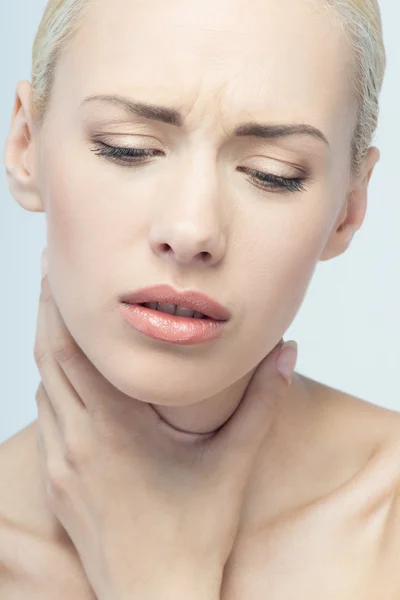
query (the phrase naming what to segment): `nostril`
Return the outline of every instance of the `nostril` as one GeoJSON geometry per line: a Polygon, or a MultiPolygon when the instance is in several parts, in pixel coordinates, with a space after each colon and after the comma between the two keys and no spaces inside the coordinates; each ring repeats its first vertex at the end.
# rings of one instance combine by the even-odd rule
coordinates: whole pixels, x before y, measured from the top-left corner
{"type": "Polygon", "coordinates": [[[210,260],[211,256],[211,254],[209,252],[205,251],[200,253],[202,258],[204,258],[206,260],[210,260]]]}

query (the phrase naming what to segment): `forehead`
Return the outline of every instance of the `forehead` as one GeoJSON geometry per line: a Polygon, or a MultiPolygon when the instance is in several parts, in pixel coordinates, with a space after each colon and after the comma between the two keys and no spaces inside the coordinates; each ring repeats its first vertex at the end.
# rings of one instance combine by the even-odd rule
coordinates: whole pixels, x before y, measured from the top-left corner
{"type": "Polygon", "coordinates": [[[213,105],[237,116],[268,115],[269,120],[309,121],[312,115],[313,124],[335,132],[335,124],[349,106],[352,91],[348,76],[352,57],[344,36],[333,19],[319,8],[326,0],[112,0],[96,0],[89,8],[77,35],[62,56],[55,80],[69,80],[61,95],[78,105],[83,97],[93,94],[122,94],[153,103],[173,105],[187,114],[196,103],[209,111],[213,105]]]}

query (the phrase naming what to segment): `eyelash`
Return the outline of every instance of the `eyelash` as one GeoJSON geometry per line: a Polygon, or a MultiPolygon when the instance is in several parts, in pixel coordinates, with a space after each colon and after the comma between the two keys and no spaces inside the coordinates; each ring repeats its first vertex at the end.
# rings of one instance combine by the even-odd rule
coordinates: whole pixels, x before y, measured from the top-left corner
{"type": "MultiPolygon", "coordinates": [[[[156,156],[162,154],[161,150],[143,149],[111,146],[102,142],[96,142],[91,150],[96,154],[100,156],[104,156],[111,160],[120,164],[134,164],[138,165],[144,163],[143,159],[156,156]]],[[[251,180],[258,182],[255,184],[262,189],[270,190],[275,187],[282,189],[286,192],[295,192],[307,190],[303,183],[307,181],[307,178],[286,178],[244,167],[238,167],[237,171],[247,172],[252,174],[251,180]]]]}

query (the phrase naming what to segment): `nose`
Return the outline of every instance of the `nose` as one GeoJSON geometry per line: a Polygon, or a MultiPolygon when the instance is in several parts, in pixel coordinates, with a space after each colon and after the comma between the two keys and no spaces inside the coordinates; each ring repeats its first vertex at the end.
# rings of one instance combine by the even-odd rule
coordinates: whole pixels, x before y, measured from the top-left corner
{"type": "Polygon", "coordinates": [[[226,238],[222,213],[221,198],[216,180],[208,168],[208,175],[203,171],[197,180],[199,184],[194,188],[193,183],[197,178],[189,177],[187,186],[183,183],[178,191],[169,195],[172,200],[166,201],[154,219],[150,234],[150,242],[153,252],[163,259],[181,265],[203,266],[207,267],[214,266],[222,260],[226,251],[226,238]]]}
{"type": "Polygon", "coordinates": [[[202,228],[198,222],[185,222],[179,219],[178,221],[165,223],[158,228],[157,232],[153,232],[151,243],[152,248],[155,253],[163,259],[183,265],[203,265],[208,267],[214,266],[220,262],[224,256],[226,247],[225,238],[222,232],[217,227],[202,228]]]}

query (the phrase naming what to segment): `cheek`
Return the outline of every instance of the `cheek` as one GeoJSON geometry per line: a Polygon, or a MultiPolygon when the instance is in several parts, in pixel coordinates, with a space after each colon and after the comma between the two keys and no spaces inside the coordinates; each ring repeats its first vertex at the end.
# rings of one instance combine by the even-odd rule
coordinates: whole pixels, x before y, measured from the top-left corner
{"type": "Polygon", "coordinates": [[[63,254],[66,260],[73,259],[74,254],[83,259],[82,250],[85,246],[90,252],[90,246],[95,245],[100,232],[104,232],[105,219],[102,215],[101,208],[101,190],[85,164],[79,161],[72,161],[63,156],[58,161],[56,157],[49,161],[49,170],[47,180],[47,208],[48,232],[54,247],[60,255],[63,254]]]}
{"type": "MultiPolygon", "coordinates": [[[[110,280],[118,270],[115,252],[115,248],[123,248],[122,236],[127,237],[126,216],[122,214],[124,202],[120,203],[121,211],[116,210],[116,197],[120,198],[110,185],[105,185],[89,156],[76,158],[77,154],[70,149],[61,156],[49,153],[47,162],[46,183],[44,188],[47,224],[47,241],[50,263],[49,277],[55,299],[68,327],[75,337],[81,343],[80,335],[95,325],[90,321],[97,308],[104,310],[102,303],[107,302],[110,297],[110,290],[114,291],[115,285],[110,280]]],[[[130,244],[135,238],[134,223],[129,225],[130,244]]]]}
{"type": "MultiPolygon", "coordinates": [[[[60,273],[68,279],[69,274],[85,288],[85,283],[104,280],[105,274],[115,271],[115,248],[123,248],[124,240],[129,237],[131,244],[135,237],[135,223],[132,218],[127,228],[126,209],[129,199],[123,197],[124,190],[118,189],[115,180],[109,180],[107,169],[99,168],[91,152],[74,147],[69,147],[60,154],[48,152],[46,163],[46,176],[45,199],[48,233],[48,244],[55,278],[60,273]]],[[[92,293],[99,291],[92,289],[92,293]]]]}
{"type": "Polygon", "coordinates": [[[259,231],[257,238],[253,238],[252,261],[247,261],[249,268],[244,270],[242,282],[247,299],[246,334],[255,339],[259,339],[260,329],[268,333],[268,340],[277,342],[290,325],[300,308],[318,262],[325,241],[327,216],[320,211],[309,211],[308,217],[304,215],[285,219],[278,223],[267,225],[261,239],[259,231]],[[255,245],[261,250],[256,254],[254,250],[255,245]]]}

